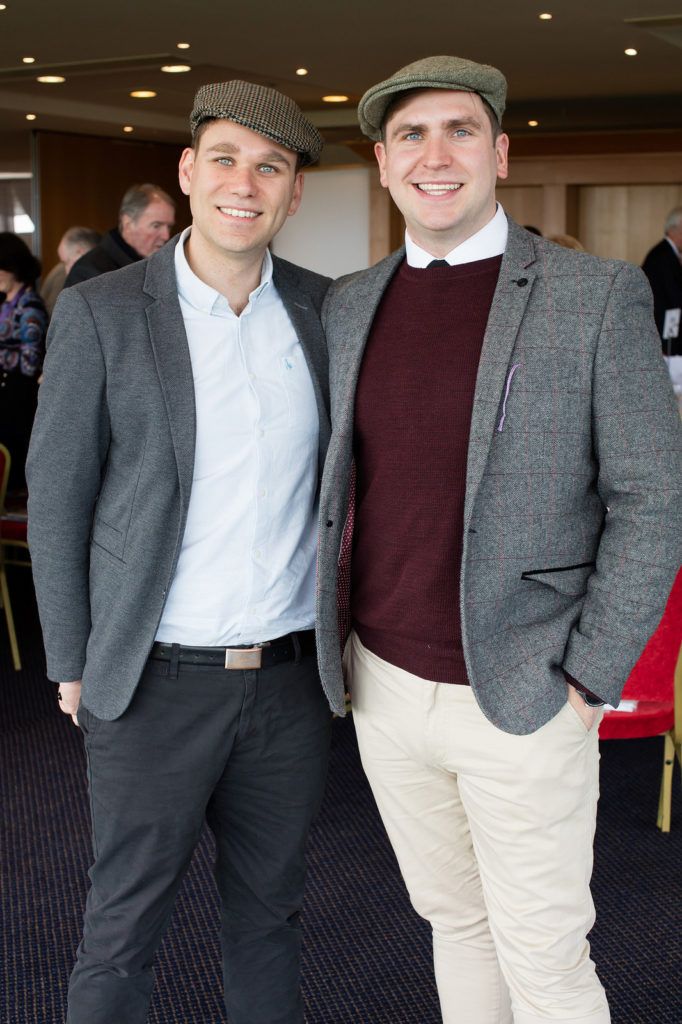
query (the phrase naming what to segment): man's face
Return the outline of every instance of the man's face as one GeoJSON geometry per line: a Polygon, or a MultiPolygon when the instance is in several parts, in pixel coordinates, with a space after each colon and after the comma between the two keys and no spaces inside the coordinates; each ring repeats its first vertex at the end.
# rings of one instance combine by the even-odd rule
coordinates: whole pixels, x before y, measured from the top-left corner
{"type": "Polygon", "coordinates": [[[80,257],[90,250],[91,246],[88,246],[81,243],[71,243],[66,236],[62,236],[57,251],[58,258],[64,265],[67,276],[74,264],[80,257]]]}
{"type": "Polygon", "coordinates": [[[667,234],[669,238],[673,241],[678,250],[682,251],[682,222],[668,229],[667,234]]]}
{"type": "Polygon", "coordinates": [[[485,226],[495,213],[495,188],[497,178],[507,178],[508,137],[501,133],[493,143],[491,126],[480,96],[474,93],[436,89],[419,90],[391,113],[385,127],[385,141],[375,145],[381,180],[404,216],[410,237],[419,245],[435,256],[442,256],[485,226]]]}
{"type": "Polygon", "coordinates": [[[227,120],[216,120],[207,125],[194,148],[187,148],[182,154],[179,171],[180,187],[189,198],[193,217],[191,246],[195,253],[200,250],[213,258],[262,254],[288,217],[295,213],[301,201],[303,175],[296,172],[297,157],[295,153],[251,130],[227,120]]]}
{"type": "Polygon", "coordinates": [[[170,238],[174,224],[175,214],[173,206],[161,199],[154,199],[137,218],[133,219],[127,215],[123,216],[121,222],[121,233],[125,241],[143,257],[148,257],[160,249],[170,238]]]}

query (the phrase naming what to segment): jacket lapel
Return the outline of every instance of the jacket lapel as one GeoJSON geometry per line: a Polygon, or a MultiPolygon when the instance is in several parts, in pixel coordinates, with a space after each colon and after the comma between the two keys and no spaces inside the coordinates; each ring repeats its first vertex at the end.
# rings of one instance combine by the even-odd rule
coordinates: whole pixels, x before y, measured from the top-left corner
{"type": "Polygon", "coordinates": [[[367,271],[360,274],[350,284],[348,298],[344,300],[343,293],[335,297],[333,322],[328,326],[328,339],[337,354],[331,361],[331,390],[336,399],[333,412],[334,428],[343,431],[352,431],[354,413],[354,402],[358,378],[364,352],[376,311],[390,280],[404,258],[405,250],[401,248],[367,271]]]}
{"type": "Polygon", "coordinates": [[[144,291],[155,299],[146,308],[150,339],[165,403],[176,458],[181,500],[185,514],[188,507],[192,483],[196,432],[196,413],[192,369],[186,333],[178,298],[174,262],[176,236],[156,255],[148,258],[145,278],[144,291]]]}
{"type": "Polygon", "coordinates": [[[470,523],[475,499],[485,468],[510,367],[510,358],[537,272],[532,266],[535,260],[534,250],[529,235],[510,219],[509,234],[484,338],[475,391],[468,452],[464,522],[465,536],[470,523]]]}
{"type": "Polygon", "coordinates": [[[329,412],[329,379],[326,343],[319,316],[311,297],[307,294],[293,268],[273,255],[273,282],[291,320],[304,353],[314,389],[318,411],[320,434],[319,457],[319,468],[320,478],[331,431],[329,412]]]}

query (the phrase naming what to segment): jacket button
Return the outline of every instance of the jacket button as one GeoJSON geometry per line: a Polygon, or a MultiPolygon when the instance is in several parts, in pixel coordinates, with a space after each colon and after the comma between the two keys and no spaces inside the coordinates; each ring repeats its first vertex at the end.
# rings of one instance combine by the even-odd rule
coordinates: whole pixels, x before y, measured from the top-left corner
{"type": "Polygon", "coordinates": [[[517,279],[516,284],[517,282],[517,286],[522,287],[526,286],[528,283],[528,279],[524,277],[517,279]]]}
{"type": "Polygon", "coordinates": [[[326,525],[328,528],[333,526],[333,520],[329,519],[326,521],[326,525]]]}

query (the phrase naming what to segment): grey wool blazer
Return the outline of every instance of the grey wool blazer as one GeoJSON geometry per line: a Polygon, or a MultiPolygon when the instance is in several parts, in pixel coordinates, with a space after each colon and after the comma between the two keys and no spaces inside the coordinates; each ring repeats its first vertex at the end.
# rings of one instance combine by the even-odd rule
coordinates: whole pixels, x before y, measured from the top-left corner
{"type": "MultiPolygon", "coordinates": [[[[48,334],[45,373],[27,466],[29,486],[29,541],[50,679],[61,681],[82,678],[84,704],[101,719],[120,717],[131,700],[151,648],[180,552],[192,485],[195,438],[194,388],[188,344],[177,293],[174,264],[175,238],[149,259],[74,286],[60,295],[48,334]]],[[[274,257],[273,279],[300,341],[313,382],[320,424],[319,476],[330,436],[326,348],[319,313],[330,280],[274,257]]]]}
{"type": "MultiPolygon", "coordinates": [[[[468,675],[478,703],[489,720],[503,731],[520,735],[535,731],[559,711],[566,699],[564,670],[606,701],[617,702],[625,680],[661,615],[682,556],[682,441],[680,423],[652,315],[650,290],[641,271],[627,264],[561,248],[512,223],[484,339],[475,392],[468,453],[460,606],[451,613],[460,616],[468,675]]],[[[347,522],[353,451],[354,395],[364,348],[381,297],[405,253],[402,249],[372,268],[333,283],[322,311],[329,346],[332,432],[321,490],[318,602],[318,656],[323,683],[340,709],[343,687],[339,639],[338,569],[340,553],[350,549],[347,522]]]]}

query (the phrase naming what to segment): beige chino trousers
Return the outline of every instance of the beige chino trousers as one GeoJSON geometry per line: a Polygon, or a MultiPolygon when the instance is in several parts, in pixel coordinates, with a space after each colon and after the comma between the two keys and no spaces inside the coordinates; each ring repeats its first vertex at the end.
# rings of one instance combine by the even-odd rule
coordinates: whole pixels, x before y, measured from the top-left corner
{"type": "Polygon", "coordinates": [[[537,1024],[555,1020],[568,1024],[610,1024],[606,998],[590,957],[586,936],[595,920],[589,887],[598,794],[598,719],[589,731],[568,702],[558,715],[535,733],[523,736],[510,735],[494,727],[480,711],[470,687],[429,682],[385,662],[367,650],[353,632],[344,657],[362,761],[415,909],[432,925],[435,973],[444,1024],[537,1024]]]}

